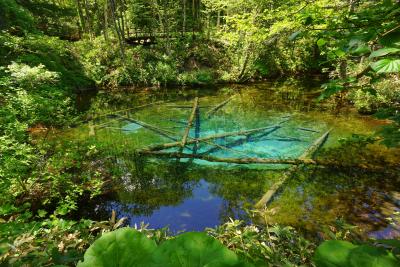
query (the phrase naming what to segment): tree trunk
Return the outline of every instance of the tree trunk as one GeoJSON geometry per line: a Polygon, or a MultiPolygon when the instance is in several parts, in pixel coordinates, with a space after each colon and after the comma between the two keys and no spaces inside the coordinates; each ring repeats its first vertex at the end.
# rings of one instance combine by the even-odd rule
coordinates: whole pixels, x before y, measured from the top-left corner
{"type": "Polygon", "coordinates": [[[103,28],[104,33],[104,37],[106,42],[108,42],[109,38],[108,37],[108,0],[104,0],[104,30],[103,28]]]}
{"type": "Polygon", "coordinates": [[[183,18],[182,31],[184,37],[186,33],[186,1],[188,0],[183,0],[183,18]]]}
{"type": "Polygon", "coordinates": [[[125,39],[125,27],[126,29],[125,24],[124,13],[122,7],[122,3],[120,9],[120,15],[121,27],[122,37],[124,41],[125,39]]]}
{"type": "Polygon", "coordinates": [[[122,40],[122,38],[120,30],[116,16],[116,9],[115,0],[110,0],[112,17],[113,17],[115,31],[119,42],[120,50],[122,58],[125,62],[125,55],[124,44],[124,40],[122,40]]]}
{"type": "Polygon", "coordinates": [[[88,0],[84,0],[85,6],[85,12],[87,23],[87,29],[89,36],[89,37],[91,40],[93,36],[92,29],[92,23],[90,14],[89,10],[89,5],[88,0]]]}
{"type": "Polygon", "coordinates": [[[166,41],[167,53],[170,54],[170,32],[169,25],[168,10],[168,6],[169,8],[167,1],[169,0],[164,0],[163,2],[164,14],[163,18],[164,22],[164,32],[166,35],[166,41]]]}
{"type": "Polygon", "coordinates": [[[217,12],[217,27],[219,30],[220,26],[221,12],[219,9],[217,12]]]}
{"type": "Polygon", "coordinates": [[[79,17],[82,31],[83,32],[85,33],[86,31],[86,23],[85,19],[83,15],[83,11],[82,6],[80,0],[76,0],[76,3],[79,17]]]}
{"type": "Polygon", "coordinates": [[[192,0],[192,37],[194,40],[195,36],[195,22],[196,24],[195,20],[196,22],[195,17],[195,0],[192,0]]]}

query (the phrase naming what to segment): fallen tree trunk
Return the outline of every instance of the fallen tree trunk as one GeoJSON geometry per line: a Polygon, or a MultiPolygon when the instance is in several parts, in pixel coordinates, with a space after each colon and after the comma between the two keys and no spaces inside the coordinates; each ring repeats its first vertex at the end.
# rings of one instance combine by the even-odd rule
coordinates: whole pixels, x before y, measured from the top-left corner
{"type": "Polygon", "coordinates": [[[296,128],[299,130],[311,132],[318,133],[319,131],[312,129],[300,127],[296,128]]]}
{"type": "Polygon", "coordinates": [[[313,142],[313,144],[298,158],[301,159],[308,159],[308,158],[312,159],[317,151],[318,151],[320,147],[324,144],[328,137],[332,129],[331,129],[326,132],[319,138],[313,142]]]}
{"type": "MultiPolygon", "coordinates": [[[[219,150],[217,149],[222,147],[222,149],[231,150],[234,152],[238,152],[240,151],[233,150],[230,148],[237,146],[238,146],[246,142],[253,141],[249,138],[251,138],[253,134],[255,134],[259,133],[258,131],[256,132],[254,132],[247,134],[245,138],[242,138],[229,143],[222,146],[220,145],[210,149],[206,151],[201,153],[202,154],[209,154],[219,150]]],[[[278,128],[272,128],[268,131],[261,132],[261,135],[253,138],[261,138],[267,136],[272,133],[279,129],[281,127],[276,127],[278,128]]],[[[282,124],[287,122],[289,120],[285,120],[278,123],[277,122],[277,126],[280,126],[282,124]]]]}
{"type": "MultiPolygon", "coordinates": [[[[188,109],[192,109],[193,106],[176,105],[167,105],[167,107],[172,108],[177,108],[188,109]]],[[[208,108],[211,106],[200,106],[197,108],[208,108]]]]}
{"type": "Polygon", "coordinates": [[[173,134],[173,133],[163,129],[157,127],[135,119],[129,118],[122,116],[118,115],[114,115],[119,117],[121,117],[120,118],[137,124],[140,125],[145,128],[154,132],[171,140],[175,141],[179,140],[178,139],[170,135],[173,134]]]}
{"type": "Polygon", "coordinates": [[[166,119],[169,121],[184,125],[188,124],[187,123],[186,121],[177,120],[171,119],[166,119]]]}
{"type": "MultiPolygon", "coordinates": [[[[239,164],[279,164],[294,165],[285,172],[288,173],[293,173],[299,165],[309,165],[325,167],[345,168],[352,169],[356,168],[365,170],[369,170],[382,172],[387,168],[385,167],[373,166],[370,168],[361,163],[357,164],[343,164],[340,162],[334,160],[318,159],[303,159],[289,158],[285,159],[261,158],[224,158],[206,155],[194,154],[183,153],[177,152],[153,151],[138,151],[138,155],[165,158],[184,158],[206,160],[206,161],[239,164]]],[[[269,191],[272,192],[272,188],[276,188],[279,189],[278,185],[284,184],[283,182],[279,183],[274,184],[269,191]]],[[[400,168],[400,165],[397,165],[393,168],[400,168]]],[[[268,195],[266,193],[264,196],[268,195]]],[[[284,179],[279,180],[283,181],[284,179]]]]}
{"type": "MultiPolygon", "coordinates": [[[[290,169],[285,172],[281,179],[280,179],[274,184],[272,186],[262,197],[255,205],[256,208],[261,208],[267,205],[272,199],[282,186],[292,175],[298,168],[300,166],[296,165],[291,167],[290,169]]],[[[331,130],[331,128],[321,136],[321,137],[314,141],[298,159],[300,162],[304,161],[308,162],[312,162],[316,164],[322,162],[315,161],[313,158],[315,154],[318,150],[324,144],[328,137],[331,130]]]]}
{"type": "Polygon", "coordinates": [[[235,95],[234,95],[230,97],[221,103],[212,108],[206,113],[206,117],[209,118],[216,112],[223,107],[235,97],[235,95]]]}
{"type": "MultiPolygon", "coordinates": [[[[229,132],[212,135],[207,136],[201,138],[189,139],[186,144],[190,144],[221,138],[232,136],[248,135],[255,132],[258,132],[270,129],[277,129],[281,127],[282,126],[276,125],[272,125],[274,126],[270,126],[259,128],[247,130],[233,132],[229,132]]],[[[142,151],[153,151],[166,149],[179,146],[181,145],[181,142],[175,142],[171,143],[159,144],[153,145],[143,149],[142,151]]]]}
{"type": "MultiPolygon", "coordinates": [[[[247,137],[241,138],[239,139],[224,145],[225,146],[221,146],[226,149],[230,149],[233,147],[239,146],[246,142],[250,141],[251,135],[256,133],[258,132],[254,132],[249,134],[245,136],[247,137]]],[[[201,153],[202,155],[207,154],[209,154],[218,151],[219,148],[222,148],[219,146],[217,146],[201,153]]],[[[268,129],[268,131],[263,132],[263,136],[266,136],[274,132],[280,128],[270,128],[272,129],[268,129]]]]}
{"type": "Polygon", "coordinates": [[[303,159],[305,160],[297,159],[284,159],[262,158],[224,158],[216,157],[208,155],[192,154],[177,152],[153,151],[138,151],[139,154],[159,157],[172,158],[188,158],[199,159],[214,162],[232,163],[239,164],[250,164],[254,163],[263,164],[291,164],[295,165],[302,164],[316,164],[315,160],[311,160],[303,159]]]}
{"type": "Polygon", "coordinates": [[[193,124],[193,121],[195,117],[197,109],[198,109],[198,97],[196,97],[194,101],[193,108],[192,106],[192,111],[188,120],[186,128],[184,134],[182,138],[181,145],[181,153],[184,147],[185,147],[190,130],[193,124]]]}
{"type": "MultiPolygon", "coordinates": [[[[162,104],[166,102],[167,101],[156,101],[158,102],[154,102],[150,103],[135,107],[121,110],[115,111],[113,112],[100,115],[92,119],[96,119],[112,115],[115,115],[115,113],[118,113],[132,110],[136,110],[151,106],[158,104],[162,104]]],[[[95,127],[99,127],[103,125],[108,123],[107,121],[106,123],[95,125],[95,127]]]]}

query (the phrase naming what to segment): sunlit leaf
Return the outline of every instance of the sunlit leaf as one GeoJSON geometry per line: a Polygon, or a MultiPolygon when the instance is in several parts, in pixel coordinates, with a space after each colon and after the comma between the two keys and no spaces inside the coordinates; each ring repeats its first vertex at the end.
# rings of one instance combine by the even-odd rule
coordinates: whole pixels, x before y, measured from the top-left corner
{"type": "Polygon", "coordinates": [[[99,267],[128,266],[165,267],[184,267],[188,266],[195,267],[252,267],[253,265],[240,260],[238,256],[223,245],[217,240],[204,233],[186,233],[178,236],[170,240],[164,241],[158,248],[155,242],[149,239],[142,233],[130,228],[124,228],[105,234],[91,245],[84,255],[84,262],[79,262],[78,267],[94,266],[99,267]]]}
{"type": "Polygon", "coordinates": [[[393,73],[400,72],[400,59],[382,59],[376,62],[372,63],[371,64],[371,68],[378,73],[393,73]]]}
{"type": "Polygon", "coordinates": [[[151,255],[157,247],[155,242],[147,238],[144,234],[129,228],[121,228],[121,229],[105,234],[91,245],[84,255],[84,262],[79,262],[77,267],[102,267],[125,266],[147,266],[146,263],[151,255]]]}

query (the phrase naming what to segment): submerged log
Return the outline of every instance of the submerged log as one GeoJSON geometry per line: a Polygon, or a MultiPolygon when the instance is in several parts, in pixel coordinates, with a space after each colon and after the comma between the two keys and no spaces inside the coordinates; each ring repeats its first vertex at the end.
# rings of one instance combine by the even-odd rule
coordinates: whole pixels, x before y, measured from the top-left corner
{"type": "MultiPolygon", "coordinates": [[[[220,146],[220,145],[209,149],[209,150],[203,152],[200,154],[210,154],[217,151],[222,147],[222,149],[230,150],[233,147],[239,146],[246,142],[250,141],[252,135],[257,133],[259,132],[254,132],[247,135],[243,138],[241,138],[237,140],[235,140],[229,143],[224,145],[225,146],[220,146]]],[[[262,136],[266,136],[274,132],[279,129],[278,126],[277,128],[273,128],[266,130],[268,131],[263,132],[262,136]]]]}
{"type": "Polygon", "coordinates": [[[313,129],[312,129],[300,127],[296,128],[299,130],[311,132],[318,133],[321,132],[313,129]]]}
{"type": "MultiPolygon", "coordinates": [[[[109,113],[103,114],[95,117],[94,119],[96,119],[109,116],[115,115],[115,113],[117,113],[124,112],[132,110],[138,110],[147,107],[152,106],[158,104],[162,104],[169,101],[158,101],[150,103],[135,107],[121,110],[116,111],[109,113]]],[[[109,123],[110,122],[106,122],[102,124],[95,125],[95,127],[101,127],[101,126],[109,123]]],[[[116,117],[118,116],[114,116],[112,117],[116,117]]]]}
{"type": "Polygon", "coordinates": [[[193,121],[195,117],[196,113],[196,112],[198,109],[198,102],[199,98],[197,97],[196,97],[193,104],[192,111],[189,117],[186,128],[184,134],[182,138],[181,145],[181,150],[185,147],[190,130],[193,124],[193,121]]]}
{"type": "MultiPolygon", "coordinates": [[[[171,108],[175,108],[188,109],[192,109],[193,106],[176,105],[167,105],[167,107],[171,108]]],[[[200,106],[197,108],[208,108],[211,106],[200,106]]]]}
{"type": "Polygon", "coordinates": [[[135,119],[124,117],[125,116],[115,115],[127,121],[132,122],[136,124],[140,125],[145,128],[154,132],[171,140],[175,141],[179,140],[171,135],[175,133],[173,133],[171,132],[160,128],[135,119]]]}
{"type": "Polygon", "coordinates": [[[186,126],[187,122],[182,120],[183,121],[179,120],[171,119],[166,119],[169,121],[184,125],[186,126]]]}
{"type": "Polygon", "coordinates": [[[221,103],[217,105],[211,109],[206,113],[206,117],[209,118],[216,112],[223,107],[235,97],[235,95],[234,95],[230,97],[221,103]]]}
{"type": "MultiPolygon", "coordinates": [[[[247,135],[251,134],[255,132],[258,132],[270,129],[277,129],[281,127],[280,125],[272,125],[274,126],[269,126],[265,127],[239,131],[233,132],[229,132],[211,135],[205,137],[199,138],[189,139],[186,144],[193,144],[199,142],[207,141],[209,140],[227,137],[234,136],[247,135]]],[[[176,147],[181,145],[181,142],[174,142],[172,143],[158,144],[146,147],[141,151],[153,151],[166,149],[176,147]]]]}
{"type": "MultiPolygon", "coordinates": [[[[262,197],[255,205],[256,208],[261,208],[270,203],[274,196],[279,190],[282,186],[292,175],[298,168],[298,164],[297,166],[293,166],[285,172],[281,178],[274,184],[272,186],[262,197]]],[[[301,163],[302,161],[311,162],[317,164],[318,162],[313,159],[315,154],[323,145],[327,139],[332,129],[331,129],[326,132],[319,138],[312,143],[304,152],[298,159],[301,163]]]]}
{"type": "MultiPolygon", "coordinates": [[[[231,142],[222,146],[216,146],[206,151],[201,153],[202,154],[208,154],[212,153],[216,151],[220,148],[227,150],[230,150],[237,153],[238,151],[230,149],[233,147],[242,145],[245,141],[246,142],[254,141],[251,139],[258,139],[269,135],[279,129],[281,127],[276,127],[278,128],[272,128],[267,131],[259,132],[260,131],[254,132],[252,132],[248,134],[243,138],[238,139],[231,142]],[[252,136],[256,134],[260,134],[257,136],[252,136]]],[[[290,120],[284,120],[276,124],[278,126],[285,123],[289,121],[290,120]]],[[[243,154],[245,153],[240,153],[243,154]]]]}
{"type": "Polygon", "coordinates": [[[171,158],[188,158],[199,159],[208,161],[213,162],[218,162],[240,164],[250,164],[254,163],[259,164],[289,164],[293,165],[304,164],[316,164],[315,160],[303,159],[284,159],[262,158],[223,158],[200,154],[192,154],[177,152],[153,151],[139,151],[140,154],[145,155],[160,157],[171,158]]]}
{"type": "Polygon", "coordinates": [[[327,139],[332,129],[330,129],[321,136],[321,137],[314,141],[311,146],[310,145],[299,158],[300,159],[306,159],[308,158],[313,159],[316,153],[323,145],[327,139]]]}

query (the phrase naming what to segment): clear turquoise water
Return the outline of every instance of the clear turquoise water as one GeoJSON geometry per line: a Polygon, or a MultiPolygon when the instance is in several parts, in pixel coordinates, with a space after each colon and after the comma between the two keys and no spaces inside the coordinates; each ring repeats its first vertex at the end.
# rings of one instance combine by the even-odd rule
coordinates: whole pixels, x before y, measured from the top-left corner
{"type": "MultiPolygon", "coordinates": [[[[105,220],[114,209],[120,217],[127,217],[129,224],[149,223],[151,229],[169,226],[172,231],[202,230],[206,227],[213,227],[232,218],[250,220],[245,211],[254,208],[254,203],[282,176],[285,165],[248,164],[244,165],[209,162],[204,160],[140,158],[134,155],[134,151],[153,144],[172,142],[170,139],[121,117],[139,120],[165,130],[172,139],[181,140],[186,122],[190,114],[194,97],[198,96],[201,109],[198,131],[191,130],[190,137],[203,136],[219,133],[245,130],[273,125],[288,119],[278,130],[268,135],[257,134],[247,139],[241,136],[216,139],[211,141],[230,149],[221,149],[202,142],[195,153],[205,153],[217,157],[242,158],[252,157],[267,158],[295,158],[302,154],[309,145],[328,129],[334,128],[324,147],[336,147],[340,139],[355,134],[372,134],[381,122],[358,114],[349,109],[338,115],[329,112],[329,106],[318,104],[313,99],[314,86],[298,84],[274,84],[266,83],[261,84],[223,88],[203,88],[187,90],[163,90],[132,92],[99,93],[87,106],[93,120],[78,127],[57,133],[56,138],[80,141],[84,139],[94,140],[99,148],[115,159],[115,187],[113,192],[82,209],[82,216],[105,220]],[[208,120],[206,111],[231,96],[237,96],[208,120]],[[138,107],[156,102],[157,104],[139,108],[138,107]],[[308,131],[299,128],[313,129],[308,131]]],[[[397,220],[396,214],[399,210],[399,177],[383,177],[379,173],[373,175],[357,171],[320,169],[314,170],[304,168],[298,171],[270,206],[274,211],[270,221],[291,225],[311,231],[318,232],[340,220],[356,225],[366,234],[381,237],[397,235],[399,231],[396,225],[390,226],[386,218],[397,220]]],[[[183,152],[193,154],[193,146],[189,146],[183,152]]]]}

